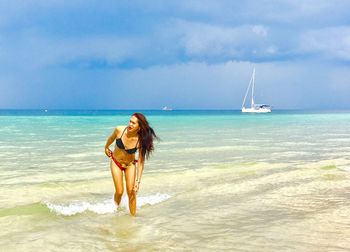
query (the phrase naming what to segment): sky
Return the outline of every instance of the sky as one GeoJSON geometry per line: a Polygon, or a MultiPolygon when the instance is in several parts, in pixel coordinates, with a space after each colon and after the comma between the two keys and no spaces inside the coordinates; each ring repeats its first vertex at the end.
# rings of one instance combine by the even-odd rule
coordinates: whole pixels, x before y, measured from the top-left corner
{"type": "Polygon", "coordinates": [[[164,105],[177,109],[240,109],[254,67],[256,68],[255,99],[256,103],[267,103],[278,109],[350,109],[350,0],[250,0],[242,1],[220,0],[179,0],[175,1],[107,0],[100,1],[78,0],[67,1],[49,0],[0,0],[0,109],[161,109],[164,105]]]}

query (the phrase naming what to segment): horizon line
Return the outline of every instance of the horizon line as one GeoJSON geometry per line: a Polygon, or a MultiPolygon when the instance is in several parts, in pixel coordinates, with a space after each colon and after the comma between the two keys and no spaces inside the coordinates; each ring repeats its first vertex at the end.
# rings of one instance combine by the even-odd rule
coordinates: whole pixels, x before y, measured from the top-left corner
{"type": "MultiPolygon", "coordinates": [[[[47,108],[0,108],[0,111],[10,110],[17,111],[21,111],[19,110],[26,111],[68,111],[122,111],[164,111],[168,112],[175,111],[241,111],[241,109],[239,108],[231,108],[233,109],[227,108],[181,108],[168,110],[158,109],[147,109],[135,108],[137,109],[129,108],[75,108],[55,108],[51,109],[47,108]]],[[[292,110],[296,111],[299,110],[320,110],[324,111],[335,110],[350,110],[350,108],[276,108],[271,111],[292,110]]]]}

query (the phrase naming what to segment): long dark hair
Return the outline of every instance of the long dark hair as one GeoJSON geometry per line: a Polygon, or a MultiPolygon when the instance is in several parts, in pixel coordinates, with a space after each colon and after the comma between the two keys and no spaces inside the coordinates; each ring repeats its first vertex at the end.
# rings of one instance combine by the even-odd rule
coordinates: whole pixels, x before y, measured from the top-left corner
{"type": "Polygon", "coordinates": [[[142,161],[149,158],[149,155],[153,152],[154,148],[154,144],[153,143],[154,139],[160,140],[159,139],[157,135],[156,135],[154,131],[150,126],[145,116],[141,113],[135,113],[131,116],[135,116],[138,120],[138,122],[140,129],[138,133],[139,138],[139,142],[141,143],[140,153],[140,157],[142,161]]]}

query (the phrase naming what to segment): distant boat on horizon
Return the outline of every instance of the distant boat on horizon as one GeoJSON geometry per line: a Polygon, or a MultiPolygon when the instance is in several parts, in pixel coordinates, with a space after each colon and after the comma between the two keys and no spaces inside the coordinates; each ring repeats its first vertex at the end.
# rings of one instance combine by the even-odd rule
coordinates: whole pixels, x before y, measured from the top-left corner
{"type": "Polygon", "coordinates": [[[254,96],[255,78],[255,67],[254,67],[251,79],[248,86],[244,99],[242,105],[241,111],[244,113],[267,113],[271,112],[271,106],[267,104],[255,104],[254,100],[254,96]],[[246,99],[250,89],[251,86],[251,107],[246,108],[245,105],[246,99]]]}
{"type": "Polygon", "coordinates": [[[173,109],[167,106],[165,106],[161,109],[164,111],[172,111],[173,109]]]}

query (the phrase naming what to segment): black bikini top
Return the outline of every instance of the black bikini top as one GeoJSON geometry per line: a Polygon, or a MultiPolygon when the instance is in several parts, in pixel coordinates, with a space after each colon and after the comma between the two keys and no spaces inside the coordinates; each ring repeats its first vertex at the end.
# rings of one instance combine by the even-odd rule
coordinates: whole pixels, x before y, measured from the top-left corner
{"type": "Polygon", "coordinates": [[[116,139],[116,146],[117,144],[118,148],[123,149],[129,154],[133,154],[136,153],[137,149],[137,145],[139,141],[139,139],[137,142],[135,148],[129,149],[125,149],[125,147],[122,141],[122,137],[124,133],[127,128],[126,126],[120,138],[116,139]]]}

